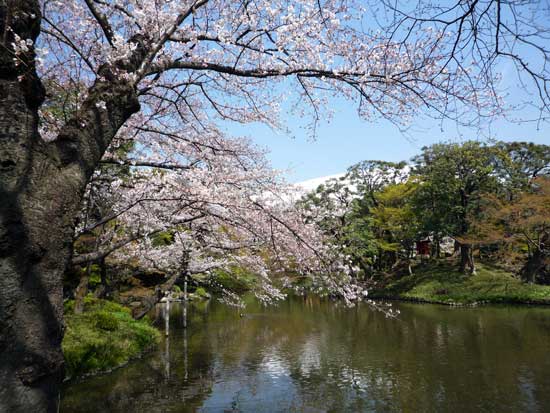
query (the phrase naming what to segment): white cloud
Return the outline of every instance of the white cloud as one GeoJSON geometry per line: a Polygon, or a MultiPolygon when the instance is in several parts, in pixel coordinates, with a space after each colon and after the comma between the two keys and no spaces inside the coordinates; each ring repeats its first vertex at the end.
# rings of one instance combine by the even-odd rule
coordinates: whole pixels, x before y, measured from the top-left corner
{"type": "Polygon", "coordinates": [[[295,186],[304,193],[306,193],[314,190],[320,185],[331,179],[338,179],[343,177],[346,173],[340,173],[338,174],[330,175],[311,179],[296,183],[295,186]]]}

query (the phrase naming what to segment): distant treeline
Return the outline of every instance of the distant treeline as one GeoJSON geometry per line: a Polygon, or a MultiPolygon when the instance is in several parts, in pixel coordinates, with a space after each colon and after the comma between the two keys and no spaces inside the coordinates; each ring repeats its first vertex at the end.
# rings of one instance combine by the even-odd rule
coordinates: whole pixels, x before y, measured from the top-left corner
{"type": "Polygon", "coordinates": [[[455,257],[460,270],[467,273],[475,273],[475,257],[494,262],[520,275],[528,282],[550,283],[550,146],[524,142],[496,142],[488,144],[476,141],[469,141],[461,143],[440,143],[422,148],[422,152],[407,162],[397,163],[373,160],[363,161],[349,168],[345,177],[328,181],[300,200],[308,212],[308,219],[316,223],[329,237],[332,245],[351,257],[354,275],[369,278],[377,273],[411,268],[411,262],[419,257],[437,259],[445,257],[455,257]]]}

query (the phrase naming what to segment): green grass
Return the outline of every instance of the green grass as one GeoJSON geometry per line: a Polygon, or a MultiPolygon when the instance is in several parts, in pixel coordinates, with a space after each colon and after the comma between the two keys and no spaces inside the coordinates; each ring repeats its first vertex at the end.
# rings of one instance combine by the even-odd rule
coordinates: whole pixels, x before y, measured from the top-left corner
{"type": "Polygon", "coordinates": [[[203,287],[197,287],[194,293],[199,297],[203,298],[207,298],[208,297],[208,293],[206,291],[203,287]]]}
{"type": "Polygon", "coordinates": [[[501,303],[519,303],[550,304],[550,286],[537,285],[525,283],[510,273],[489,265],[477,264],[477,274],[471,276],[459,273],[453,263],[443,262],[424,264],[414,269],[414,275],[404,277],[388,283],[383,287],[373,290],[370,295],[374,298],[389,297],[393,298],[450,304],[501,303]]]}
{"type": "Polygon", "coordinates": [[[73,313],[74,302],[70,301],[65,304],[65,315],[66,329],[62,345],[65,359],[67,377],[75,377],[111,369],[125,363],[132,358],[137,356],[158,342],[160,335],[147,319],[135,320],[131,317],[129,309],[113,302],[86,297],[85,302],[84,312],[77,315],[73,313]]]}

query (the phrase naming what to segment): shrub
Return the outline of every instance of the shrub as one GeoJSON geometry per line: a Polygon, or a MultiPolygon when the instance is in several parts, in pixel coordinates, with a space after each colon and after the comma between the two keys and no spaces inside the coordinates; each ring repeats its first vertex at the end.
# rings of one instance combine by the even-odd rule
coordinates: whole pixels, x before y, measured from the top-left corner
{"type": "Polygon", "coordinates": [[[195,294],[198,295],[200,297],[207,297],[207,293],[205,289],[202,287],[198,287],[197,289],[196,287],[195,294]]]}
{"type": "Polygon", "coordinates": [[[65,309],[69,311],[65,314],[66,326],[65,336],[62,344],[66,363],[67,376],[72,377],[114,368],[137,356],[159,341],[160,334],[150,323],[149,319],[135,320],[130,316],[130,309],[113,302],[98,299],[88,296],[85,300],[84,312],[78,315],[71,313],[75,303],[70,301],[65,303],[65,309]]]}
{"type": "Polygon", "coordinates": [[[99,311],[95,313],[95,326],[100,329],[108,331],[113,331],[117,329],[119,324],[117,319],[113,314],[103,310],[104,311],[99,311]]]}

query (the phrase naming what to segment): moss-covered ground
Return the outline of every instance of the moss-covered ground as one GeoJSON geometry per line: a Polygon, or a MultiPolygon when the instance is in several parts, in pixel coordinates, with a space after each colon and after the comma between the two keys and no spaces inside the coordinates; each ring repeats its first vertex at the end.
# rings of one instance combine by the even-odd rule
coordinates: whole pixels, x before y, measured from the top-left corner
{"type": "Polygon", "coordinates": [[[75,377],[109,370],[123,364],[142,353],[158,342],[160,335],[158,331],[153,327],[148,319],[135,320],[131,317],[129,309],[113,302],[86,297],[83,314],[74,314],[74,302],[68,301],[65,305],[65,317],[66,329],[62,345],[65,359],[67,377],[75,377]]]}
{"type": "Polygon", "coordinates": [[[454,305],[463,305],[485,303],[516,303],[539,304],[550,304],[550,286],[538,285],[526,283],[513,274],[493,266],[485,264],[478,264],[476,275],[468,275],[460,273],[457,269],[456,263],[447,261],[425,263],[414,268],[414,274],[397,279],[390,279],[371,289],[369,295],[374,298],[389,298],[438,303],[454,305]]]}
{"type": "Polygon", "coordinates": [[[219,288],[221,288],[241,294],[252,289],[257,281],[257,277],[252,273],[243,268],[235,266],[229,271],[220,269],[214,272],[215,274],[211,287],[212,292],[216,293],[219,288]]]}

